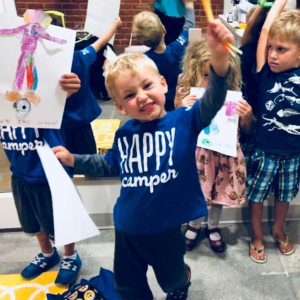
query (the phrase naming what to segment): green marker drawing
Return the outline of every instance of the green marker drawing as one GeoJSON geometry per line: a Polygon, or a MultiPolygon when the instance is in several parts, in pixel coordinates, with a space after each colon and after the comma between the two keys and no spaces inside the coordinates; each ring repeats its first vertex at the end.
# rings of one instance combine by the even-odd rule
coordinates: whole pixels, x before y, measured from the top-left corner
{"type": "Polygon", "coordinates": [[[202,139],[202,141],[201,141],[203,145],[209,146],[213,146],[213,144],[210,140],[206,139],[202,139]]]}

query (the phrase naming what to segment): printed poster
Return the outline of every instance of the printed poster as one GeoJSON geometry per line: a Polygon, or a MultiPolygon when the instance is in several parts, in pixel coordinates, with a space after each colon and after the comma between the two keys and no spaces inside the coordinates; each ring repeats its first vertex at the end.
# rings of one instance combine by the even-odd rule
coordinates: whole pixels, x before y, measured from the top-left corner
{"type": "Polygon", "coordinates": [[[44,128],[60,128],[67,94],[59,85],[59,81],[62,75],[70,73],[73,58],[75,38],[75,31],[51,25],[49,25],[51,21],[47,15],[40,11],[28,10],[23,18],[6,14],[0,13],[0,51],[1,55],[0,66],[0,125],[5,125],[19,127],[44,128]]]}
{"type": "MultiPolygon", "coordinates": [[[[204,129],[200,134],[198,138],[197,146],[210,150],[211,150],[233,157],[237,157],[237,140],[239,121],[239,117],[235,110],[235,107],[238,101],[242,99],[242,92],[228,91],[225,102],[209,126],[204,129]]],[[[204,93],[204,89],[198,89],[199,91],[197,96],[204,93]]],[[[195,95],[194,88],[191,90],[191,94],[195,95]]]]}
{"type": "MultiPolygon", "coordinates": [[[[84,30],[90,33],[99,38],[105,34],[111,27],[113,23],[114,19],[118,18],[121,4],[121,0],[88,0],[88,6],[87,13],[84,30]]],[[[114,36],[109,43],[113,44],[114,40],[114,36]]]]}

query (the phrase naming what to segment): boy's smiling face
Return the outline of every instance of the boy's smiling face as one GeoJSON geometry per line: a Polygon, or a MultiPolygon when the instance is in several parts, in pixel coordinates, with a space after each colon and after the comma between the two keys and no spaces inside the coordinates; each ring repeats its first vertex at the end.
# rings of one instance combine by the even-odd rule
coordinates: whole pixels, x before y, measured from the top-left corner
{"type": "Polygon", "coordinates": [[[129,69],[125,71],[115,79],[116,94],[115,105],[120,113],[123,115],[128,115],[142,122],[147,122],[164,117],[166,113],[164,106],[165,102],[165,95],[168,90],[167,84],[164,78],[160,76],[150,67],[142,67],[139,72],[135,72],[129,69]]]}
{"type": "Polygon", "coordinates": [[[269,38],[268,43],[268,63],[271,70],[275,73],[282,72],[294,68],[298,68],[300,65],[300,49],[296,43],[291,42],[282,40],[278,36],[272,37],[274,38],[269,38]]]}

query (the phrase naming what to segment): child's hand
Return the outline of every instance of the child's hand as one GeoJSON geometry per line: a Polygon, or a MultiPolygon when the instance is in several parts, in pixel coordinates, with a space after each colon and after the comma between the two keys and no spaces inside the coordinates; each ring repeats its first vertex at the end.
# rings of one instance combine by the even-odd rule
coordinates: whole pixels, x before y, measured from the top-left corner
{"type": "Polygon", "coordinates": [[[59,147],[55,147],[52,149],[57,158],[58,158],[63,166],[65,166],[74,167],[75,161],[74,155],[73,155],[65,148],[61,146],[57,146],[59,147]]]}
{"type": "Polygon", "coordinates": [[[208,20],[208,44],[211,50],[212,51],[217,52],[221,54],[228,54],[228,51],[225,45],[226,45],[227,42],[232,44],[234,43],[234,39],[233,35],[227,27],[223,24],[222,24],[220,20],[216,19],[217,20],[208,20]]]}
{"type": "Polygon", "coordinates": [[[113,23],[114,27],[115,25],[116,30],[120,28],[122,26],[122,22],[120,18],[121,17],[119,17],[115,19],[113,23]]]}
{"type": "Polygon", "coordinates": [[[236,106],[236,111],[239,116],[245,121],[248,122],[252,121],[253,117],[252,109],[250,105],[244,100],[239,100],[239,101],[236,106]]]}
{"type": "Polygon", "coordinates": [[[60,85],[62,89],[68,93],[67,96],[68,97],[75,93],[79,90],[81,86],[81,82],[79,78],[76,74],[72,73],[70,74],[65,74],[61,77],[60,81],[60,85]]]}
{"type": "Polygon", "coordinates": [[[182,101],[182,106],[191,106],[197,101],[197,97],[194,95],[189,95],[185,97],[182,101]]]}

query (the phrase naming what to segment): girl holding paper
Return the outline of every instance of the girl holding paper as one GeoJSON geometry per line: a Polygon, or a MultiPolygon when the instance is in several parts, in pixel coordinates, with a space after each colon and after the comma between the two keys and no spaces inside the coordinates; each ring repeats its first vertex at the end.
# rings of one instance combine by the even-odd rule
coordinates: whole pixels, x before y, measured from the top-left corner
{"type": "MultiPolygon", "coordinates": [[[[205,233],[210,242],[211,247],[214,252],[223,252],[226,248],[219,228],[218,227],[223,206],[236,207],[245,201],[246,185],[245,187],[246,175],[246,168],[244,156],[238,141],[237,146],[237,157],[231,157],[209,150],[203,148],[197,147],[196,152],[196,161],[202,190],[206,199],[209,210],[208,221],[205,231],[205,233]]],[[[188,46],[183,62],[183,73],[180,77],[175,102],[175,107],[194,105],[197,99],[195,95],[189,95],[191,87],[206,88],[208,83],[211,53],[206,41],[204,40],[199,42],[195,42],[188,46]]],[[[254,119],[251,107],[246,101],[240,100],[235,109],[240,117],[239,127],[244,133],[249,134],[254,130],[254,119]]],[[[239,91],[242,83],[239,63],[236,58],[230,57],[230,61],[231,73],[229,78],[230,82],[230,89],[234,91],[239,91]]],[[[194,248],[201,224],[201,219],[190,221],[186,235],[186,249],[190,251],[194,248]]],[[[214,130],[212,125],[211,130],[214,130]]]]}

